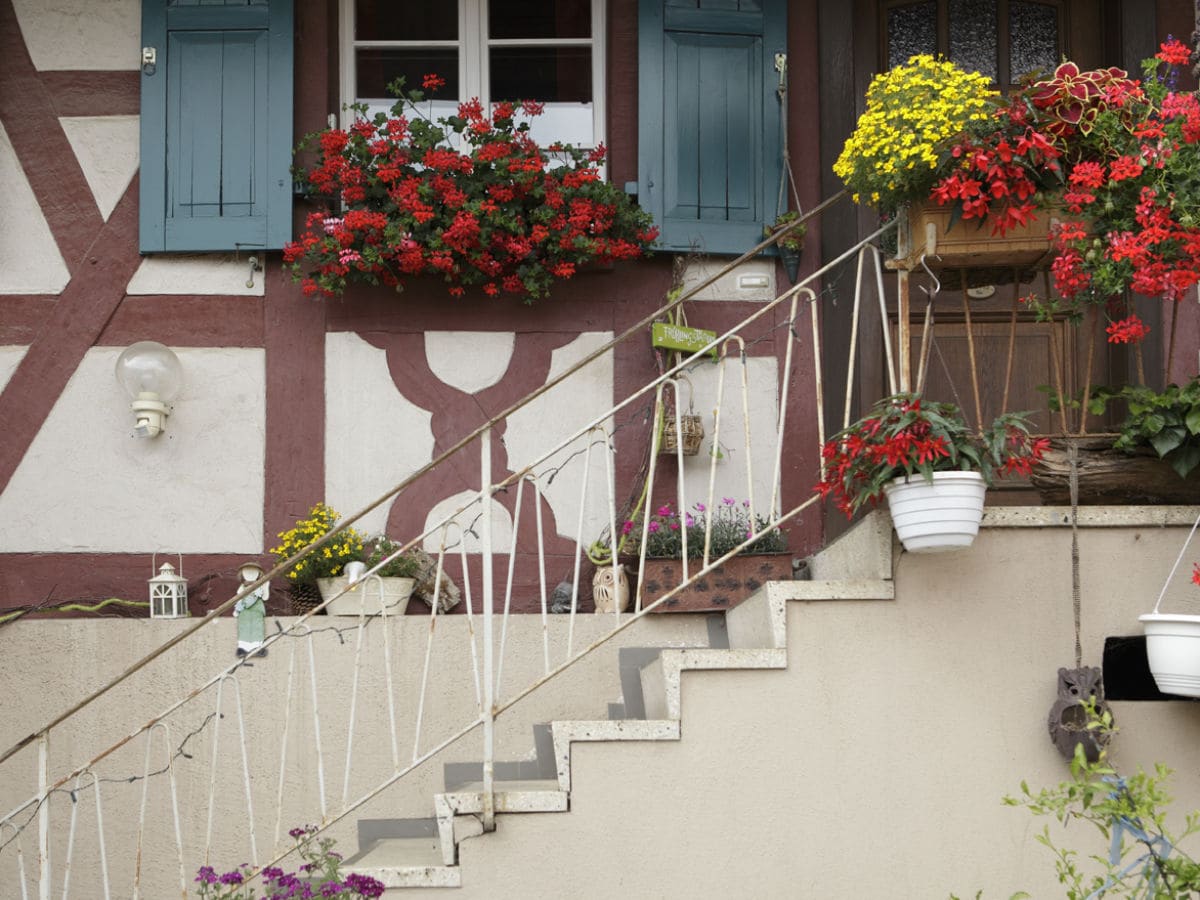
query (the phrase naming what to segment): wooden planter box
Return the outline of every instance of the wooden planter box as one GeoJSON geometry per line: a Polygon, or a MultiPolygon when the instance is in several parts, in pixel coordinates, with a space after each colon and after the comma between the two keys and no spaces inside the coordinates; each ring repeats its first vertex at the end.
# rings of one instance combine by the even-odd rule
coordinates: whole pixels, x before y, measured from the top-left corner
{"type": "MultiPolygon", "coordinates": [[[[735,607],[768,582],[792,579],[792,554],[788,552],[779,554],[737,556],[716,568],[654,609],[658,613],[721,611],[735,607]]],[[[644,607],[682,582],[682,561],[678,559],[646,559],[641,602],[644,607]]],[[[689,576],[702,568],[702,560],[689,560],[689,576]]],[[[626,568],[631,574],[631,582],[636,576],[638,563],[635,558],[626,568]]]]}
{"type": "Polygon", "coordinates": [[[1003,237],[992,234],[992,225],[986,220],[960,220],[951,228],[950,221],[953,206],[941,207],[930,204],[914,204],[908,209],[909,253],[888,262],[889,268],[910,269],[919,267],[922,254],[926,254],[926,261],[931,269],[1009,269],[1036,266],[1049,258],[1050,250],[1049,230],[1052,220],[1057,218],[1053,210],[1039,209],[1033,222],[1009,230],[1003,237]]]}
{"type": "MultiPolygon", "coordinates": [[[[1078,484],[1078,502],[1082,505],[1121,505],[1134,504],[1163,505],[1200,505],[1200,469],[1194,470],[1186,480],[1148,448],[1132,454],[1111,448],[1116,435],[1079,437],[1078,484]]],[[[1068,440],[1052,439],[1051,448],[1035,467],[1030,479],[1042,502],[1048,505],[1070,505],[1070,466],[1068,440]]]]}

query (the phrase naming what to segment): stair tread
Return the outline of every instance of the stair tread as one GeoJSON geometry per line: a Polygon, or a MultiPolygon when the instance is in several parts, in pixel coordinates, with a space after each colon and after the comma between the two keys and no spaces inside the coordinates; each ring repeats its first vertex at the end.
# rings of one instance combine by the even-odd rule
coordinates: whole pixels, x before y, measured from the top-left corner
{"type": "MultiPolygon", "coordinates": [[[[546,779],[494,782],[494,803],[496,813],[545,812],[556,812],[565,811],[569,808],[568,795],[561,787],[557,778],[546,779]]],[[[456,814],[469,814],[481,812],[483,784],[480,782],[461,786],[455,790],[440,795],[456,814]]]]}
{"type": "Polygon", "coordinates": [[[443,865],[439,839],[435,837],[383,838],[375,841],[367,848],[345,862],[346,867],[358,872],[368,868],[386,868],[439,867],[443,865]]]}

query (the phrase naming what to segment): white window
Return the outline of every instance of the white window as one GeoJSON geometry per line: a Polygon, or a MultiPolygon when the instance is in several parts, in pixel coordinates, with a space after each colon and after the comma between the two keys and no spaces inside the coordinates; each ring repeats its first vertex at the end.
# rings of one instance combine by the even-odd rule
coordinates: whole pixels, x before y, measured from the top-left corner
{"type": "Polygon", "coordinates": [[[407,88],[420,87],[424,74],[438,74],[447,84],[436,93],[428,111],[437,116],[455,113],[459,102],[475,97],[492,104],[508,100],[543,100],[546,112],[532,121],[532,136],[542,145],[558,141],[591,148],[604,141],[604,0],[443,0],[439,3],[389,0],[341,0],[342,94],[344,104],[366,103],[371,113],[389,109],[393,102],[385,86],[403,75],[407,88]]]}

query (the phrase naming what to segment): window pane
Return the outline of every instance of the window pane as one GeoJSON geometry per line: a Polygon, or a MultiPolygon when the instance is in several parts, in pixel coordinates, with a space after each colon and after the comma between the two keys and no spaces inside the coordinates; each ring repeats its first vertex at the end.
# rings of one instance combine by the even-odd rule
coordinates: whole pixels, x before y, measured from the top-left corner
{"type": "Polygon", "coordinates": [[[997,13],[995,0],[950,0],[949,45],[949,58],[963,68],[982,73],[993,81],[997,81],[998,73],[997,63],[998,57],[997,13]]]}
{"type": "Polygon", "coordinates": [[[360,41],[377,40],[402,40],[409,41],[454,40],[458,38],[457,3],[452,0],[431,4],[385,0],[355,0],[355,39],[360,41]]]}
{"type": "Polygon", "coordinates": [[[561,38],[590,38],[590,0],[508,0],[492,0],[489,4],[489,36],[496,39],[561,38]]]}
{"type": "Polygon", "coordinates": [[[427,74],[439,74],[447,83],[435,96],[442,99],[459,97],[458,63],[458,51],[450,48],[381,49],[363,48],[356,51],[356,93],[358,98],[390,98],[385,86],[398,77],[404,76],[407,89],[421,88],[423,76],[427,74]]]}
{"type": "Polygon", "coordinates": [[[891,8],[887,10],[888,68],[904,64],[913,56],[919,54],[931,54],[936,52],[936,2],[924,2],[891,8]]]}
{"type": "Polygon", "coordinates": [[[592,95],[591,49],[586,47],[569,47],[561,48],[541,47],[531,48],[493,47],[490,54],[490,97],[491,101],[530,99],[544,101],[566,101],[591,103],[592,95]]]}
{"type": "Polygon", "coordinates": [[[1016,82],[1023,76],[1033,72],[1052,73],[1058,63],[1059,49],[1058,20],[1057,7],[1035,2],[1011,2],[1010,7],[1010,67],[1012,81],[1016,82]]]}

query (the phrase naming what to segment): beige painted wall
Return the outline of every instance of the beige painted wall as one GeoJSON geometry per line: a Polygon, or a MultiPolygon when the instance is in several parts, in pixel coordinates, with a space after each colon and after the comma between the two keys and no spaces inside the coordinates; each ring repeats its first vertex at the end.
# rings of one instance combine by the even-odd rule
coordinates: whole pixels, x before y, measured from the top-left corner
{"type": "MultiPolygon", "coordinates": [[[[1032,839],[1043,823],[1000,802],[1026,778],[1032,786],[1055,784],[1066,776],[1066,765],[1049,742],[1045,721],[1055,697],[1056,670],[1073,662],[1069,528],[985,528],[974,549],[954,555],[895,558],[896,601],[791,602],[787,671],[690,673],[684,676],[682,742],[574,746],[571,813],[500,816],[497,833],[462,844],[463,888],[456,896],[497,898],[626,897],[776,898],[887,897],[1006,896],[1021,888],[1039,897],[1060,896],[1049,853],[1032,839]]],[[[169,622],[31,622],[0,629],[0,676],[6,686],[3,744],[174,627],[169,622]]],[[[1149,609],[1187,533],[1186,527],[1083,528],[1081,542],[1083,656],[1086,664],[1099,664],[1104,636],[1138,633],[1137,615],[1149,609]]],[[[1163,761],[1178,770],[1172,787],[1180,810],[1200,808],[1200,709],[1193,703],[1115,703],[1120,733],[1112,755],[1122,769],[1163,761]]],[[[253,744],[273,744],[253,778],[260,833],[270,833],[289,643],[242,676],[253,744]]],[[[604,653],[524,710],[500,738],[507,759],[529,751],[525,722],[553,715],[596,715],[619,694],[610,653],[604,653]]],[[[435,733],[444,733],[468,714],[473,697],[463,617],[438,620],[435,733]]],[[[187,685],[233,648],[232,633],[224,622],[152,677],[187,685]]],[[[203,836],[209,734],[191,745],[193,774],[181,786],[189,840],[203,836]]],[[[357,736],[366,762],[352,780],[357,790],[389,757],[377,703],[381,675],[363,675],[373,734],[357,736]]],[[[324,631],[316,636],[323,696],[353,676],[353,632],[344,647],[324,631]]],[[[125,711],[120,724],[98,715],[81,724],[93,745],[110,739],[154,706],[132,689],[115,700],[125,711]]],[[[523,616],[514,640],[510,687],[540,666],[539,619],[523,616]]],[[[333,705],[322,720],[328,781],[340,792],[347,709],[333,705]]],[[[360,815],[426,814],[440,770],[360,815]]],[[[238,759],[223,742],[220,797],[230,804],[224,827],[237,827],[240,804],[238,759]]],[[[401,625],[405,703],[412,699],[421,629],[412,619],[401,625]]],[[[284,829],[297,820],[299,798],[314,796],[311,780],[289,764],[284,829]]],[[[626,636],[629,644],[662,638],[693,644],[701,635],[672,633],[682,622],[648,622],[657,633],[626,636]]],[[[1184,573],[1168,595],[1167,608],[1196,607],[1184,573]]],[[[289,744],[308,768],[314,764],[314,749],[293,724],[289,744]]],[[[56,853],[63,852],[67,803],[56,804],[56,853]]],[[[15,801],[14,778],[6,773],[0,783],[5,810],[15,801]]],[[[12,884],[12,856],[0,853],[0,884],[12,884]]],[[[474,739],[445,758],[472,759],[478,746],[474,739]]],[[[131,788],[105,786],[106,818],[114,796],[131,788]]],[[[1084,850],[1107,850],[1079,828],[1084,850]]],[[[554,640],[563,641],[566,621],[552,618],[554,640]]],[[[157,703],[172,693],[160,685],[149,691],[157,703]]],[[[140,749],[117,768],[142,765],[140,749]]],[[[55,745],[58,751],[74,750],[78,735],[55,745]]],[[[26,750],[20,764],[31,773],[34,755],[26,750]]],[[[225,718],[221,734],[233,734],[233,718],[225,718]]],[[[217,864],[237,853],[226,844],[217,864]]],[[[334,832],[352,842],[350,827],[334,832]]]]}

